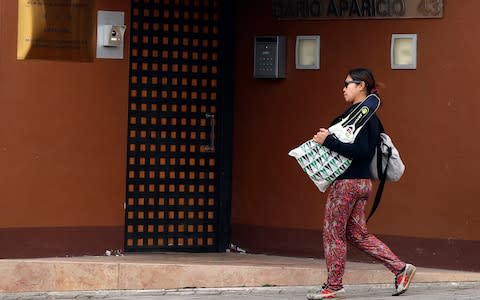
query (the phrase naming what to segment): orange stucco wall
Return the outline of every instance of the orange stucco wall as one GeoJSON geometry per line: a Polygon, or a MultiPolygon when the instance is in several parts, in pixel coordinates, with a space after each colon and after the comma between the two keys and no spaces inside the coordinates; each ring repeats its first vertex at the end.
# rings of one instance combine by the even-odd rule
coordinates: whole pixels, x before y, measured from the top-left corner
{"type": "MultiPolygon", "coordinates": [[[[450,240],[480,240],[480,205],[476,196],[479,143],[474,132],[480,127],[479,108],[476,92],[480,44],[476,36],[480,28],[477,18],[480,4],[477,0],[445,1],[444,19],[326,21],[278,21],[271,18],[271,0],[237,0],[235,76],[232,223],[286,229],[321,230],[325,195],[320,193],[287,153],[346,108],[341,91],[346,72],[352,67],[365,66],[372,69],[382,86],[380,90],[383,102],[379,115],[400,150],[407,169],[401,182],[387,184],[381,205],[370,225],[371,232],[387,235],[450,240]],[[284,34],[288,38],[287,61],[287,78],[282,80],[261,80],[253,78],[253,43],[254,35],[284,34]],[[393,33],[418,33],[418,70],[390,70],[390,38],[393,33]],[[294,65],[295,36],[309,34],[321,36],[321,70],[295,70],[294,65]]],[[[20,228],[109,227],[121,235],[124,219],[125,178],[128,88],[128,28],[123,60],[96,59],[89,63],[37,60],[18,61],[16,57],[17,31],[17,1],[0,1],[0,104],[0,229],[20,228]]],[[[97,10],[125,11],[126,25],[130,24],[130,0],[96,0],[97,10]]]]}
{"type": "MultiPolygon", "coordinates": [[[[123,226],[124,220],[123,204],[125,196],[126,134],[128,101],[128,33],[123,60],[96,59],[92,62],[76,62],[16,59],[17,43],[17,1],[0,1],[0,38],[2,45],[0,52],[0,190],[0,228],[110,226],[123,226]]],[[[96,0],[97,10],[125,11],[125,23],[129,24],[130,0],[96,0]]]]}
{"type": "Polygon", "coordinates": [[[406,165],[406,173],[399,183],[387,183],[380,208],[370,224],[370,230],[378,234],[440,239],[480,240],[480,204],[477,197],[480,143],[475,133],[480,127],[480,104],[476,90],[478,78],[480,43],[476,37],[480,27],[478,20],[479,2],[475,0],[455,1],[444,0],[444,17],[440,19],[295,21],[278,21],[271,18],[271,0],[239,0],[237,9],[234,144],[232,223],[270,227],[321,230],[325,198],[301,171],[294,159],[287,155],[288,151],[313,135],[319,127],[326,126],[332,119],[346,108],[341,91],[346,72],[352,67],[363,66],[372,69],[382,86],[380,91],[383,101],[379,114],[387,130],[393,138],[406,165]],[[253,78],[253,41],[255,35],[277,35],[287,35],[287,78],[282,80],[262,80],[253,78]],[[390,38],[392,33],[416,33],[418,37],[417,70],[390,70],[390,38]],[[296,70],[294,61],[295,35],[321,35],[321,70],[296,70]]]}

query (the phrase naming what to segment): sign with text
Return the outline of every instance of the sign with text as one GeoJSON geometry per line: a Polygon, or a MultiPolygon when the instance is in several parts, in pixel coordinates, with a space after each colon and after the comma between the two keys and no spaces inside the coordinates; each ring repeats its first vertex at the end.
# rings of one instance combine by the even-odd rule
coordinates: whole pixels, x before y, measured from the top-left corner
{"type": "Polygon", "coordinates": [[[409,18],[439,18],[443,17],[443,0],[272,0],[272,10],[274,18],[283,19],[386,19],[409,18]]]}
{"type": "Polygon", "coordinates": [[[17,60],[32,59],[63,60],[80,61],[90,61],[94,59],[95,11],[95,4],[94,0],[18,0],[18,25],[17,48],[17,60]]]}

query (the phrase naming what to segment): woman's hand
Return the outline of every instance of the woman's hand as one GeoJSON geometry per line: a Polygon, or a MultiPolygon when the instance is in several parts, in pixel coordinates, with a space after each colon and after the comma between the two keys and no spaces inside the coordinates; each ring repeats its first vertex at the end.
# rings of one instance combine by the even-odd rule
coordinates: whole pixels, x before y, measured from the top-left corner
{"type": "Polygon", "coordinates": [[[320,128],[318,132],[313,136],[313,140],[318,143],[321,144],[323,144],[326,138],[329,134],[329,132],[328,130],[324,128],[320,128]]]}

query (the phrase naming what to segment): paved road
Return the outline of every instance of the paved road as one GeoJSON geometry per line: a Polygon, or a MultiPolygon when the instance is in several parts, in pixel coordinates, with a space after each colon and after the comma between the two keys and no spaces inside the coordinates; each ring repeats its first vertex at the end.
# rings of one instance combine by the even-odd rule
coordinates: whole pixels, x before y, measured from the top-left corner
{"type": "MultiPolygon", "coordinates": [[[[82,299],[127,300],[225,300],[229,299],[236,300],[305,300],[306,292],[313,287],[264,287],[262,288],[192,289],[166,290],[124,291],[104,291],[52,293],[34,293],[0,294],[0,299],[11,300],[36,300],[45,299],[52,300],[56,299],[61,300],[82,299]]],[[[379,299],[404,300],[412,299],[421,300],[433,300],[480,299],[480,282],[445,283],[413,284],[407,293],[399,297],[392,298],[391,295],[393,288],[387,285],[358,285],[346,286],[346,299],[365,300],[381,300],[379,299]]]]}

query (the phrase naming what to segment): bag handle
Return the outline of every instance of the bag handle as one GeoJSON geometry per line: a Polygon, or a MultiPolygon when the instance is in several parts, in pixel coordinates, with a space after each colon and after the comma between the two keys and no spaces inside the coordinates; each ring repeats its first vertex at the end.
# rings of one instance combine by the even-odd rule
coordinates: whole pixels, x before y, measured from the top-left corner
{"type": "MultiPolygon", "coordinates": [[[[388,155],[387,164],[383,172],[382,159],[382,153],[381,149],[380,136],[379,141],[376,146],[377,164],[377,173],[379,176],[380,181],[371,211],[366,221],[368,223],[369,219],[371,218],[378,207],[380,202],[386,180],[386,176],[388,167],[388,162],[392,154],[392,150],[389,146],[388,151],[388,155]]],[[[385,132],[382,123],[378,117],[380,132],[385,132]]]]}
{"type": "MultiPolygon", "coordinates": [[[[386,180],[386,176],[388,167],[388,162],[387,164],[384,171],[385,172],[379,172],[380,182],[378,187],[373,205],[370,213],[366,221],[367,223],[374,213],[379,205],[380,201],[383,191],[386,180]]],[[[388,151],[388,156],[387,163],[390,158],[392,154],[392,150],[389,146],[388,151]]],[[[377,158],[380,157],[379,162],[380,160],[381,161],[381,151],[377,151],[377,158]]],[[[381,166],[381,162],[380,163],[380,167],[381,166]]],[[[380,146],[377,147],[380,148],[380,146]]]]}

